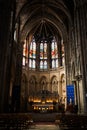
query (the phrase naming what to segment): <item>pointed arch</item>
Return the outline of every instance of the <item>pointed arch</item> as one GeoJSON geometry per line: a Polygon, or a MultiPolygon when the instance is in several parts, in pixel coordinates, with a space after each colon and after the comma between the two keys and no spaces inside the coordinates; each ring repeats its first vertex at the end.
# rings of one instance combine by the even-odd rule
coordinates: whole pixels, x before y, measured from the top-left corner
{"type": "Polygon", "coordinates": [[[54,75],[51,79],[51,89],[53,93],[58,93],[58,84],[57,77],[54,75]]]}
{"type": "Polygon", "coordinates": [[[30,84],[29,89],[29,91],[30,95],[34,95],[37,91],[36,84],[37,83],[36,78],[34,75],[32,75],[29,80],[29,86],[30,84]]]}
{"type": "Polygon", "coordinates": [[[40,81],[41,88],[39,89],[43,90],[47,90],[47,78],[44,76],[42,76],[40,80],[40,81]]]}

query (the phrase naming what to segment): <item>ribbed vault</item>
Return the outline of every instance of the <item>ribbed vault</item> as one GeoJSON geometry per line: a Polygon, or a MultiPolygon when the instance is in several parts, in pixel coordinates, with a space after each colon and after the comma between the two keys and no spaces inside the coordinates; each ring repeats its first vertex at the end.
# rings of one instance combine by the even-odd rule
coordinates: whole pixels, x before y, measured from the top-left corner
{"type": "Polygon", "coordinates": [[[17,22],[20,17],[20,36],[22,41],[28,34],[34,35],[38,36],[40,32],[41,31],[41,26],[42,28],[44,27],[43,31],[44,29],[47,34],[47,36],[51,36],[52,35],[59,34],[62,38],[65,34],[67,37],[67,32],[70,25],[72,25],[73,17],[73,13],[70,11],[74,9],[74,4],[73,0],[51,0],[53,1],[47,0],[23,0],[22,2],[19,0],[17,0],[17,6],[19,3],[20,7],[19,5],[17,9],[17,14],[16,18],[17,22]],[[38,31],[36,30],[40,30],[40,31],[38,31]]]}

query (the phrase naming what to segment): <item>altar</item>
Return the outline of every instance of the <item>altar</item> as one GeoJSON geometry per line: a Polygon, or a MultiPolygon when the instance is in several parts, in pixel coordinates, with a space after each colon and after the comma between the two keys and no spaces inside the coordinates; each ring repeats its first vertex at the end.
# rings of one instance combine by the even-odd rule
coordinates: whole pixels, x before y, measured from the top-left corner
{"type": "Polygon", "coordinates": [[[59,102],[58,98],[58,94],[57,93],[53,93],[47,90],[44,90],[40,91],[35,95],[32,97],[33,96],[29,97],[29,102],[32,102],[32,107],[33,111],[46,112],[53,111],[54,109],[55,104],[58,104],[58,100],[59,102]]]}

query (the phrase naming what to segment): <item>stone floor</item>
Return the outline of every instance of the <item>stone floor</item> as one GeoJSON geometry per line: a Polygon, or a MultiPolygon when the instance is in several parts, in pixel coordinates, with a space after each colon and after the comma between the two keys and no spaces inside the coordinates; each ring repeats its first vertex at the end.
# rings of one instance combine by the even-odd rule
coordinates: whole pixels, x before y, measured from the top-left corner
{"type": "Polygon", "coordinates": [[[55,125],[55,121],[56,115],[58,113],[32,113],[33,121],[34,121],[34,125],[31,125],[29,129],[26,130],[59,130],[61,129],[57,126],[59,125],[55,125]]]}
{"type": "Polygon", "coordinates": [[[50,123],[37,123],[33,125],[28,129],[31,130],[60,130],[58,126],[54,124],[50,123]]]}

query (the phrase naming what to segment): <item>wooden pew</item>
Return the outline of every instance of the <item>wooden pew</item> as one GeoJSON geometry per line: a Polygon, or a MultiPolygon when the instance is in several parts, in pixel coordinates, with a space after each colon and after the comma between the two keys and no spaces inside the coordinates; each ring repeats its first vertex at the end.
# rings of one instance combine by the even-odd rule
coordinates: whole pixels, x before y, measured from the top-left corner
{"type": "Polygon", "coordinates": [[[32,116],[28,114],[16,114],[12,113],[14,114],[0,114],[0,130],[21,130],[27,127],[28,127],[33,124],[32,116]]]}
{"type": "Polygon", "coordinates": [[[60,116],[57,115],[56,118],[56,124],[58,124],[60,128],[64,128],[64,127],[68,129],[73,128],[84,129],[82,128],[87,129],[87,115],[83,115],[73,114],[62,114],[64,115],[60,114],[62,115],[60,116]],[[57,121],[58,121],[58,122],[57,123],[57,121]]]}

